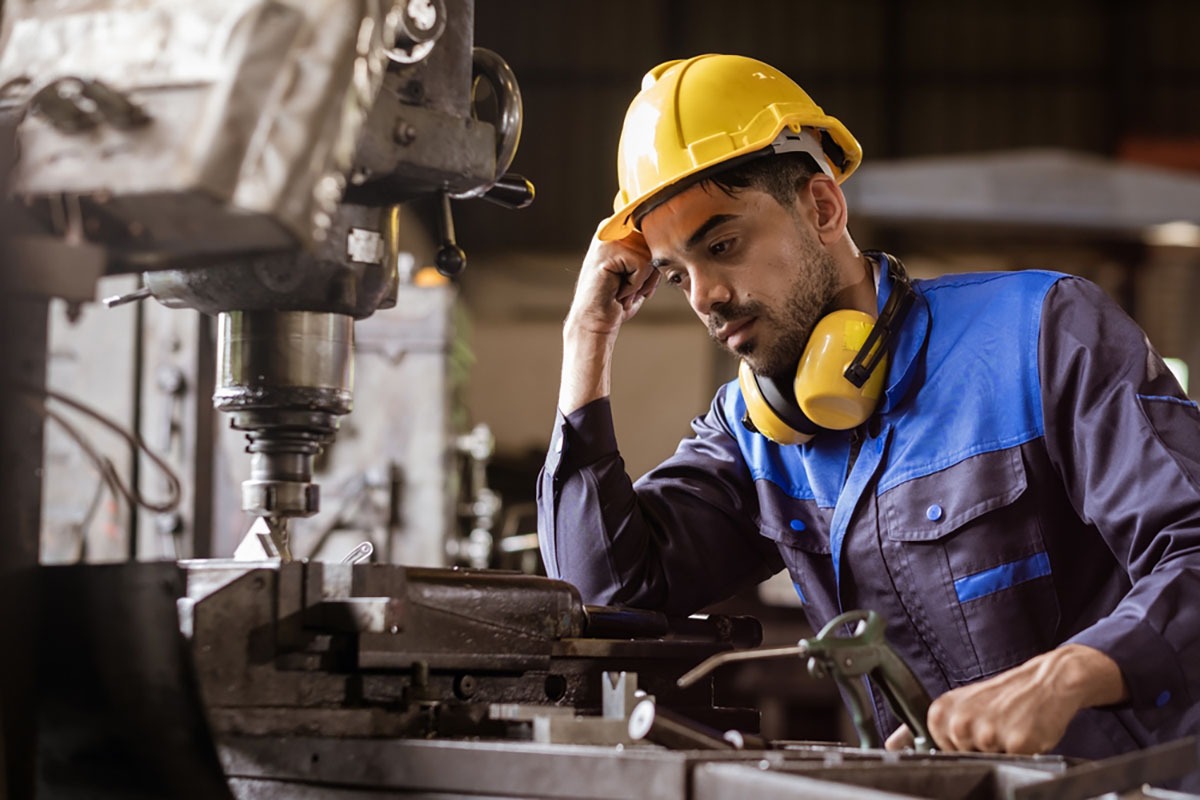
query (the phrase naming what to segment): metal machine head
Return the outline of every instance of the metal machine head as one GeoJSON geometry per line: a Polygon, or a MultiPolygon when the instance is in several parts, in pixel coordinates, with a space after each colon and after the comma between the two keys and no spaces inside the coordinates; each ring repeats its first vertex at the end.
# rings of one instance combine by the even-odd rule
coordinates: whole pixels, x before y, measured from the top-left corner
{"type": "Polygon", "coordinates": [[[143,290],[120,300],[152,296],[168,306],[197,309],[218,318],[217,384],[213,402],[247,438],[252,477],[243,484],[243,509],[267,520],[286,546],[287,519],[315,514],[320,506],[312,460],[335,436],[339,419],[352,408],[354,321],[395,303],[397,287],[397,204],[420,196],[441,196],[441,247],[457,272],[464,262],[449,216],[449,197],[485,197],[515,207],[532,199],[532,188],[522,177],[505,175],[520,139],[521,101],[513,73],[495,53],[472,47],[473,7],[468,0],[349,3],[338,0],[217,0],[181,5],[173,0],[17,2],[6,9],[0,68],[0,122],[11,128],[18,154],[10,169],[21,252],[30,275],[39,260],[78,266],[81,282],[102,274],[146,270],[143,290]],[[499,108],[495,125],[477,118],[473,97],[478,81],[489,82],[499,108]]]}

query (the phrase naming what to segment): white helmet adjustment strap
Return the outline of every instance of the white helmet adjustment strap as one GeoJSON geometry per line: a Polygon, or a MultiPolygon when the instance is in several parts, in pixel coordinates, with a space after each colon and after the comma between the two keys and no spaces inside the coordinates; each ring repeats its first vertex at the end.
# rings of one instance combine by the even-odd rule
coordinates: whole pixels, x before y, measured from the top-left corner
{"type": "Polygon", "coordinates": [[[829,161],[816,137],[807,128],[803,128],[798,132],[786,127],[770,145],[775,155],[786,153],[803,152],[811,156],[818,167],[829,177],[834,177],[829,161]]]}

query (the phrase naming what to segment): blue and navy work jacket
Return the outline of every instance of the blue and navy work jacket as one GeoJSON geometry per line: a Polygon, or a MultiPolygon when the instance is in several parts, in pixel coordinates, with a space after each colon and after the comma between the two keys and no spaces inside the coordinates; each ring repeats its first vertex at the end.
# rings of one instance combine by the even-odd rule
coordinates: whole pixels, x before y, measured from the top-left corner
{"type": "MultiPolygon", "coordinates": [[[[691,613],[785,567],[814,629],[846,609],[872,609],[888,620],[887,637],[933,696],[1013,667],[1064,642],[1084,643],[1109,655],[1121,668],[1132,699],[1119,707],[1085,710],[1073,721],[1058,751],[1095,759],[1200,731],[1200,415],[1136,324],[1092,283],[1047,271],[959,275],[914,282],[918,297],[890,354],[886,392],[874,416],[856,431],[823,432],[803,446],[778,446],[742,425],[745,407],[736,382],[724,386],[673,456],[633,484],[619,458],[607,398],[558,419],[539,485],[539,533],[548,573],[577,585],[585,601],[691,613]]],[[[884,735],[897,723],[877,699],[876,717],[884,735]]],[[[880,308],[892,287],[885,273],[879,291],[880,308]]]]}

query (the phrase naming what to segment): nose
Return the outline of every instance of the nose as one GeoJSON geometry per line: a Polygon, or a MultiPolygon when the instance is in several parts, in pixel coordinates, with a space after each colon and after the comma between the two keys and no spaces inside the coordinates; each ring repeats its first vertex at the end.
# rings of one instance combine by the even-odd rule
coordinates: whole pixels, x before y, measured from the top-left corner
{"type": "Polygon", "coordinates": [[[717,271],[701,269],[695,269],[690,277],[690,284],[689,301],[696,314],[703,316],[708,316],[714,306],[729,302],[732,298],[732,292],[726,280],[717,271]]]}

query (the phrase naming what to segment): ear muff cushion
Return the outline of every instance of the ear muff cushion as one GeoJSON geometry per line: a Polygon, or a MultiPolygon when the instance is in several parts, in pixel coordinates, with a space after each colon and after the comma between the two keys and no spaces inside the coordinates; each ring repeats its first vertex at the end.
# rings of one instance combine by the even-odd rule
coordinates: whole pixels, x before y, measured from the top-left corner
{"type": "Polygon", "coordinates": [[[811,422],[804,418],[794,401],[782,402],[783,395],[775,382],[756,376],[744,360],[739,366],[739,385],[751,422],[757,430],[773,442],[785,445],[802,444],[812,439],[818,430],[811,422]],[[790,414],[787,410],[791,405],[790,414]]]}

